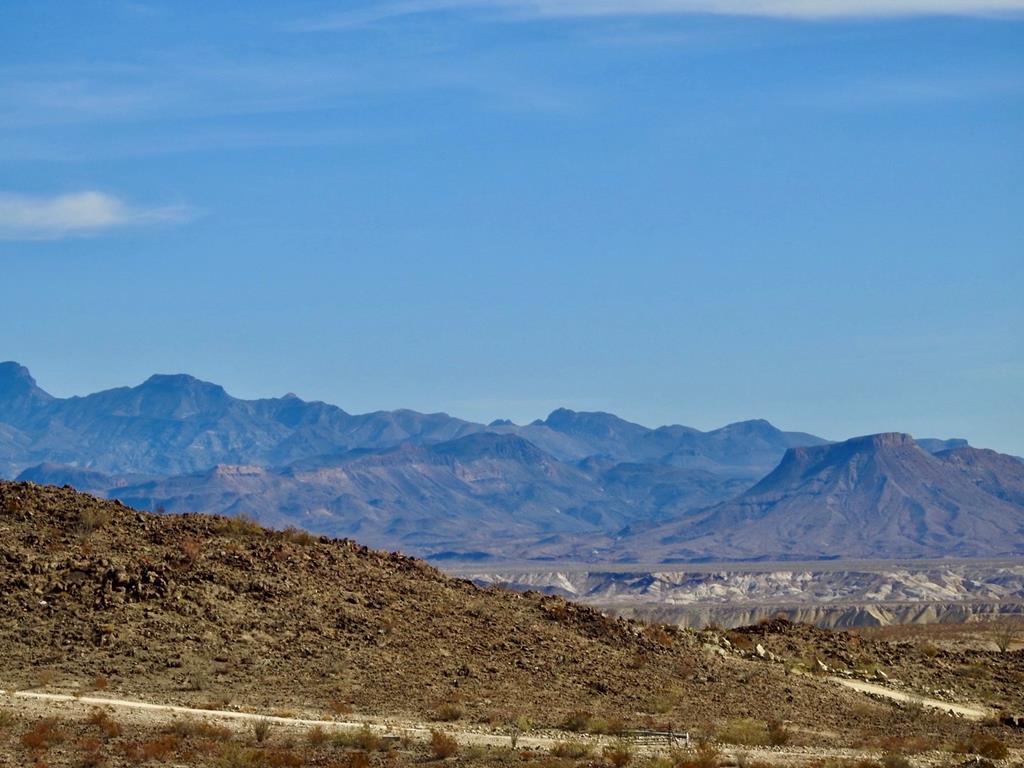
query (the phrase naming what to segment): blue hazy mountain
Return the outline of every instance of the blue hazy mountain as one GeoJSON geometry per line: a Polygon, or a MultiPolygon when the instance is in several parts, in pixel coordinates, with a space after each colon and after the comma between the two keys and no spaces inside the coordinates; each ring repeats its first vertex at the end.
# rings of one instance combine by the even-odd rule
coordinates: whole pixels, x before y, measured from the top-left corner
{"type": "Polygon", "coordinates": [[[154,375],[138,386],[115,388],[83,397],[55,398],[39,387],[24,366],[0,363],[0,474],[116,497],[139,508],[247,514],[274,526],[292,525],[425,555],[466,557],[695,559],[809,556],[930,556],[1001,553],[1018,546],[1024,527],[1024,465],[1015,458],[973,448],[961,440],[880,440],[834,444],[808,433],[782,431],[763,420],[742,421],[707,432],[679,425],[649,428],[608,413],[559,410],[526,426],[499,419],[487,426],[449,416],[404,410],[352,414],[328,403],[304,401],[294,395],[258,400],[235,399],[220,386],[185,375],[154,375]],[[971,519],[985,535],[968,543],[971,519]]]}

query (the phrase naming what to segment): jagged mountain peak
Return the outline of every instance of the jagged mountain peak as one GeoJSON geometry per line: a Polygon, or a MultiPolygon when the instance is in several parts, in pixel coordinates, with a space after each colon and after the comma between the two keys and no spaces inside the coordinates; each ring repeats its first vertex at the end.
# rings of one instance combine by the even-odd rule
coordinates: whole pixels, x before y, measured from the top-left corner
{"type": "Polygon", "coordinates": [[[53,399],[50,395],[38,387],[37,383],[31,374],[28,368],[14,361],[0,362],[0,399],[9,399],[28,395],[48,399],[53,399]]]}

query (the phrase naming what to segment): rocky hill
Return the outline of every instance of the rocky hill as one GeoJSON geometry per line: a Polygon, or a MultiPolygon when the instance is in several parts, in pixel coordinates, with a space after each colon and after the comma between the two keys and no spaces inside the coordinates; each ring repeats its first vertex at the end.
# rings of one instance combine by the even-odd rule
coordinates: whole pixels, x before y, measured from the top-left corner
{"type": "Polygon", "coordinates": [[[402,713],[417,717],[462,717],[474,721],[507,723],[524,714],[540,725],[558,725],[576,711],[630,724],[669,720],[685,727],[704,728],[739,717],[790,720],[796,733],[810,728],[828,743],[842,743],[920,728],[952,727],[952,723],[906,718],[889,705],[871,704],[825,680],[788,675],[786,666],[724,653],[720,637],[614,619],[555,597],[478,588],[469,582],[448,578],[420,560],[368,549],[350,541],[319,539],[295,532],[272,532],[243,521],[207,516],[156,516],[64,489],[0,482],[0,685],[10,687],[103,685],[106,694],[196,705],[325,708],[333,701],[362,713],[402,713]]]}
{"type": "Polygon", "coordinates": [[[776,470],[735,499],[643,533],[645,549],[663,558],[695,559],[702,558],[767,559],[781,553],[790,559],[845,558],[910,558],[939,556],[986,557],[1024,555],[1024,508],[1018,502],[1024,465],[1010,457],[963,447],[933,455],[921,449],[908,434],[890,433],[857,438],[838,444],[789,450],[776,470]]]}

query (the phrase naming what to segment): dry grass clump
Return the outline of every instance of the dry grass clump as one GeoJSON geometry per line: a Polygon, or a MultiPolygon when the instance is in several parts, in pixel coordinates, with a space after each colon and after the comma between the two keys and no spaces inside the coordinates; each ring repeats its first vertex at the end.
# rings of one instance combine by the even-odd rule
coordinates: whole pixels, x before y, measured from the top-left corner
{"type": "Polygon", "coordinates": [[[14,726],[17,721],[14,715],[9,711],[0,709],[0,730],[5,730],[14,726]]]}
{"type": "Polygon", "coordinates": [[[371,764],[370,756],[365,752],[360,750],[348,753],[343,764],[343,768],[369,768],[371,764]]]}
{"type": "Polygon", "coordinates": [[[592,751],[590,746],[581,742],[575,741],[559,741],[551,748],[550,753],[553,757],[572,759],[576,760],[589,757],[592,751]]]}
{"type": "Polygon", "coordinates": [[[267,738],[271,729],[272,723],[268,718],[260,718],[252,722],[252,727],[253,735],[257,743],[263,743],[267,738]]]}
{"type": "Polygon", "coordinates": [[[665,626],[660,624],[645,624],[643,631],[644,637],[653,642],[666,647],[670,647],[673,643],[672,635],[668,632],[665,626]]]}
{"type": "Polygon", "coordinates": [[[328,702],[327,707],[328,712],[335,718],[352,714],[353,708],[350,704],[340,699],[333,699],[328,702]]]}
{"type": "Polygon", "coordinates": [[[107,757],[103,754],[101,742],[94,738],[84,738],[77,741],[77,746],[81,753],[79,765],[82,768],[99,768],[107,764],[107,757]]]}
{"type": "Polygon", "coordinates": [[[357,749],[366,752],[372,752],[381,749],[383,741],[369,726],[364,726],[360,729],[340,731],[334,735],[333,742],[339,748],[357,749]]]}
{"type": "Polygon", "coordinates": [[[218,768],[301,768],[309,763],[307,757],[289,748],[277,748],[273,749],[257,748],[246,748],[235,742],[227,742],[221,746],[213,764],[218,768]]]}
{"type": "Polygon", "coordinates": [[[925,656],[929,658],[934,658],[939,654],[941,649],[936,645],[930,641],[924,640],[918,644],[918,650],[925,656]]]}
{"type": "Polygon", "coordinates": [[[437,706],[430,714],[430,718],[435,721],[442,722],[449,722],[456,721],[462,718],[465,713],[463,708],[460,704],[448,702],[437,706]]]}
{"type": "Polygon", "coordinates": [[[620,741],[615,744],[606,746],[603,751],[604,758],[615,768],[625,768],[631,761],[633,757],[633,751],[625,741],[620,741]]]}
{"type": "Polygon", "coordinates": [[[106,740],[118,737],[122,735],[122,729],[119,723],[112,719],[107,712],[100,709],[96,709],[91,713],[86,722],[90,725],[97,727],[106,740]]]}
{"type": "Polygon", "coordinates": [[[308,532],[294,527],[289,527],[284,530],[276,533],[276,536],[283,541],[302,546],[309,546],[318,542],[320,538],[308,532]]]}
{"type": "Polygon", "coordinates": [[[220,532],[224,535],[235,538],[262,538],[265,534],[265,530],[253,519],[244,513],[230,518],[224,518],[220,532]]]}
{"type": "Polygon", "coordinates": [[[68,737],[55,718],[45,718],[39,722],[32,728],[21,736],[20,741],[23,747],[30,750],[44,751],[54,745],[64,742],[68,737]]]}
{"type": "Polygon", "coordinates": [[[718,733],[718,740],[728,743],[749,746],[781,746],[789,743],[791,736],[785,725],[779,721],[761,722],[748,717],[729,721],[718,733]]]}
{"type": "Polygon", "coordinates": [[[675,768],[718,768],[721,761],[721,753],[717,747],[709,742],[701,742],[693,749],[678,753],[674,757],[676,764],[675,768]]]}
{"type": "Polygon", "coordinates": [[[87,507],[80,512],[78,520],[74,530],[82,541],[86,541],[93,533],[101,529],[110,522],[111,516],[108,510],[100,508],[91,507],[87,507]]]}
{"type": "Polygon", "coordinates": [[[438,759],[445,759],[457,755],[459,750],[458,742],[452,737],[444,733],[437,731],[432,731],[429,746],[432,754],[438,759]]]}
{"type": "Polygon", "coordinates": [[[885,752],[880,761],[883,768],[912,768],[912,765],[906,756],[897,752],[885,752]]]}
{"type": "Polygon", "coordinates": [[[327,743],[329,736],[322,726],[317,725],[311,728],[306,735],[306,739],[309,744],[314,747],[320,747],[327,743]]]}
{"type": "Polygon", "coordinates": [[[225,726],[196,720],[176,720],[168,727],[167,732],[172,733],[181,738],[199,738],[214,741],[229,741],[233,735],[231,729],[225,726]]]}
{"type": "Polygon", "coordinates": [[[644,707],[644,711],[653,714],[666,714],[672,711],[675,707],[678,701],[678,697],[673,694],[661,694],[653,697],[647,703],[644,707]]]}
{"type": "Polygon", "coordinates": [[[79,690],[79,694],[104,691],[108,689],[110,683],[109,678],[101,675],[97,675],[91,680],[82,685],[79,690]]]}
{"type": "Polygon", "coordinates": [[[622,720],[604,718],[585,711],[574,711],[569,714],[561,726],[562,729],[574,732],[595,734],[616,735],[623,733],[627,728],[622,720]]]}
{"type": "Polygon", "coordinates": [[[188,570],[194,567],[198,562],[202,553],[202,543],[199,539],[192,537],[187,537],[182,540],[180,547],[179,559],[177,565],[182,570],[188,570]]]}
{"type": "Polygon", "coordinates": [[[161,736],[143,741],[129,742],[121,746],[123,753],[128,761],[135,764],[140,764],[150,761],[160,761],[165,760],[177,751],[181,744],[181,739],[174,734],[166,734],[161,736]]]}

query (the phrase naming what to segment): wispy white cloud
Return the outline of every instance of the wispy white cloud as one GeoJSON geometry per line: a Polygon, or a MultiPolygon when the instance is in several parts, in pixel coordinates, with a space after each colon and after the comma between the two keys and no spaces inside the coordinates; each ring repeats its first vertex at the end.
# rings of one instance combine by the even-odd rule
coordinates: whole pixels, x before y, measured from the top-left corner
{"type": "Polygon", "coordinates": [[[184,221],[191,217],[191,210],[184,206],[141,207],[131,205],[115,196],[94,189],[52,196],[36,196],[13,193],[0,193],[0,240],[42,240],[95,234],[114,229],[184,221]]]}
{"type": "Polygon", "coordinates": [[[981,16],[1024,12],[1024,0],[400,0],[347,10],[317,18],[301,20],[292,26],[296,29],[309,31],[352,28],[369,25],[399,17],[464,9],[499,11],[519,18],[554,18],[706,14],[811,19],[937,15],[981,16]]]}

